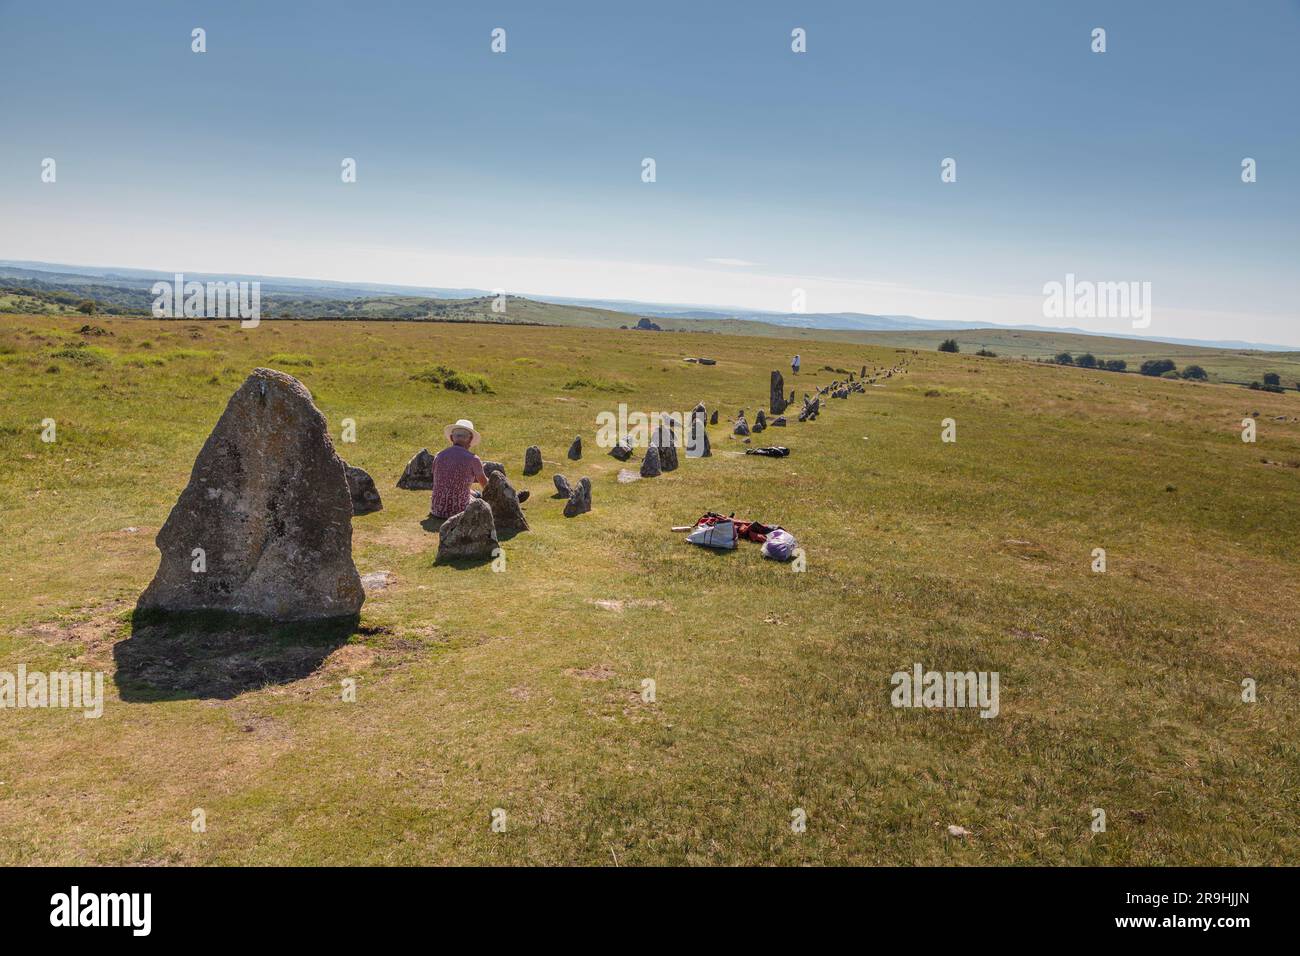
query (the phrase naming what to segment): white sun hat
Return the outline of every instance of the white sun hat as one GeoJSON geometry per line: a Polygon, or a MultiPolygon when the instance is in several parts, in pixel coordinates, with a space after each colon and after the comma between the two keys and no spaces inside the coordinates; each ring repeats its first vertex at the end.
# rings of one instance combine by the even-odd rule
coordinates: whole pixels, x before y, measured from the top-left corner
{"type": "Polygon", "coordinates": [[[459,430],[465,430],[470,432],[472,436],[470,444],[471,448],[475,447],[480,443],[481,435],[475,428],[471,420],[461,419],[452,424],[447,426],[444,430],[444,435],[447,441],[451,441],[453,432],[459,430]]]}

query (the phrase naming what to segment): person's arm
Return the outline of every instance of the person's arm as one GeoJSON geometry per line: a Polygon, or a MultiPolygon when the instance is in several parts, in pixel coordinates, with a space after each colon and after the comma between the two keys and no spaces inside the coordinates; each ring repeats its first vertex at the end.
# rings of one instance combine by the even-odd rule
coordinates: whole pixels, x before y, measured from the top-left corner
{"type": "Polygon", "coordinates": [[[488,482],[488,479],[483,469],[482,461],[478,456],[474,456],[474,463],[475,471],[474,480],[485,489],[488,482]]]}

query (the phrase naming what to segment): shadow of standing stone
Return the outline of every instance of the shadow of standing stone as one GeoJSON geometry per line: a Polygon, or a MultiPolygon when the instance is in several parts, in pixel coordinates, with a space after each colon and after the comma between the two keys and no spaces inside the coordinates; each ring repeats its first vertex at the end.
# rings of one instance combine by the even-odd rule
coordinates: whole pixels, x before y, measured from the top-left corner
{"type": "Polygon", "coordinates": [[[116,685],[123,702],[141,703],[180,699],[229,699],[250,691],[303,679],[318,670],[328,656],[359,631],[357,616],[310,622],[277,623],[261,618],[218,612],[179,612],[137,611],[132,616],[132,636],[113,645],[116,685]]]}

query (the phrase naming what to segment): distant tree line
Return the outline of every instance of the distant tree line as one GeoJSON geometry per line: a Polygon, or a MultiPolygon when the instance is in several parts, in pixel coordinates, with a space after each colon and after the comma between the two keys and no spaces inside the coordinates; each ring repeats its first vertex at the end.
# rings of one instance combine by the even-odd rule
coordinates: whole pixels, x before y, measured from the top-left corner
{"type": "Polygon", "coordinates": [[[1076,357],[1068,352],[1060,352],[1051,360],[1057,365],[1067,365],[1084,368],[1120,372],[1125,372],[1127,368],[1127,361],[1120,359],[1103,360],[1096,357],[1091,353],[1084,353],[1076,357]]]}
{"type": "MultiPolygon", "coordinates": [[[[1207,381],[1209,376],[1205,369],[1197,364],[1190,364],[1180,371],[1172,359],[1149,359],[1142,363],[1137,372],[1145,376],[1194,381],[1207,381]]],[[[1124,372],[1128,367],[1124,360],[1100,360],[1090,353],[1074,356],[1068,352],[1060,352],[1051,360],[1054,364],[1101,370],[1124,372]]],[[[1278,372],[1265,372],[1262,380],[1250,383],[1247,387],[1256,390],[1279,392],[1285,391],[1278,372]]],[[[1300,380],[1294,386],[1300,391],[1300,380]]]]}

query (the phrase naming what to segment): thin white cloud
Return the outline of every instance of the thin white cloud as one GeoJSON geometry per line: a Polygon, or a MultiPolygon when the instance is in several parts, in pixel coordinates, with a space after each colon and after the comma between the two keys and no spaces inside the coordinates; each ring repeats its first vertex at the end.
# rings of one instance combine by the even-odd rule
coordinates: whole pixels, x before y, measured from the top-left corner
{"type": "Polygon", "coordinates": [[[707,258],[703,261],[719,265],[741,267],[748,267],[757,265],[757,263],[737,258],[707,258]]]}

